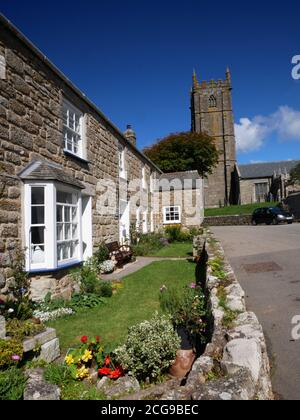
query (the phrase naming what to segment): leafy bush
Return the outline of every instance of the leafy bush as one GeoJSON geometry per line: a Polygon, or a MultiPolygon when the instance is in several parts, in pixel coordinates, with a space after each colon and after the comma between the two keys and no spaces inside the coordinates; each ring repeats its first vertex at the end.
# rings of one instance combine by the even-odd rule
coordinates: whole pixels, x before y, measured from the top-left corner
{"type": "Polygon", "coordinates": [[[16,319],[11,319],[13,320],[8,320],[6,326],[6,331],[8,336],[16,340],[21,341],[28,337],[31,337],[36,335],[44,331],[46,327],[42,324],[36,324],[30,321],[23,321],[16,319]]]}
{"type": "Polygon", "coordinates": [[[10,366],[18,364],[21,359],[22,361],[23,353],[23,345],[18,341],[14,339],[10,339],[12,340],[0,340],[0,369],[2,368],[6,368],[10,366]]]}
{"type": "Polygon", "coordinates": [[[96,258],[97,264],[98,266],[104,262],[105,261],[109,260],[109,253],[108,249],[104,243],[103,243],[99,245],[98,249],[94,255],[95,260],[96,258]]]}
{"type": "Polygon", "coordinates": [[[68,306],[76,312],[77,312],[84,309],[91,309],[99,306],[102,304],[106,303],[104,299],[101,297],[95,294],[74,294],[71,300],[68,304],[68,306]]]}
{"type": "Polygon", "coordinates": [[[96,272],[92,269],[90,265],[84,265],[80,268],[76,269],[72,271],[71,276],[73,280],[79,284],[82,293],[95,293],[95,291],[99,282],[99,280],[96,272]]]}
{"type": "Polygon", "coordinates": [[[26,382],[26,378],[21,370],[15,367],[11,367],[10,369],[4,371],[0,371],[0,400],[21,400],[23,397],[24,390],[26,382]]]}
{"type": "Polygon", "coordinates": [[[111,283],[109,282],[105,282],[101,281],[98,287],[98,293],[101,297],[105,297],[110,298],[113,294],[113,287],[111,283]]]}
{"type": "Polygon", "coordinates": [[[34,305],[30,297],[30,281],[26,272],[25,271],[25,258],[24,253],[21,249],[17,248],[11,252],[10,257],[11,280],[8,285],[8,295],[9,299],[5,303],[1,305],[1,310],[0,314],[2,314],[7,318],[17,318],[21,320],[31,319],[34,305]]]}
{"type": "Polygon", "coordinates": [[[44,372],[44,377],[47,382],[51,384],[56,385],[61,387],[67,385],[73,379],[69,368],[64,364],[60,364],[52,363],[47,366],[44,372]]]}
{"type": "Polygon", "coordinates": [[[146,256],[156,252],[165,246],[163,242],[161,240],[161,234],[151,233],[150,234],[146,234],[140,235],[137,245],[133,245],[133,252],[135,256],[146,256]]]}
{"type": "Polygon", "coordinates": [[[182,234],[181,226],[179,225],[171,225],[165,228],[165,230],[166,236],[173,242],[180,241],[182,234]]]}
{"type": "Polygon", "coordinates": [[[184,327],[193,335],[199,335],[202,341],[205,341],[206,323],[207,308],[206,299],[204,294],[200,287],[196,286],[196,284],[192,284],[188,287],[186,287],[182,290],[168,289],[165,288],[160,295],[160,304],[163,311],[171,315],[174,323],[177,327],[184,327]]]}
{"type": "Polygon", "coordinates": [[[157,314],[149,321],[145,321],[138,325],[134,326],[129,329],[128,336],[124,345],[115,350],[116,358],[120,365],[140,380],[144,380],[148,378],[152,381],[160,377],[171,365],[176,355],[177,351],[180,346],[180,340],[173,327],[170,316],[160,316],[157,314]]]}

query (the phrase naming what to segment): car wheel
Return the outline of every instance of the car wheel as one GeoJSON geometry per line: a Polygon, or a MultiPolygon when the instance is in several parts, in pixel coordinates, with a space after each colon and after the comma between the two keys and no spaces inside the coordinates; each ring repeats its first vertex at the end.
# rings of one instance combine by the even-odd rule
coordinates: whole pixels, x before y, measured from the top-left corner
{"type": "Polygon", "coordinates": [[[290,225],[294,223],[291,221],[287,223],[290,225]]]}

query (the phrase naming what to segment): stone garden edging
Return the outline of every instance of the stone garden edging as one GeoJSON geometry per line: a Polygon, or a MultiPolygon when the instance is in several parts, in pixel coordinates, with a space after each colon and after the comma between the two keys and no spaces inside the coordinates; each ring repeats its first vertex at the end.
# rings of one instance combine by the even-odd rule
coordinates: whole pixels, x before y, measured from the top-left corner
{"type": "Polygon", "coordinates": [[[252,215],[226,215],[224,216],[213,216],[205,217],[204,222],[204,226],[240,226],[251,225],[252,219],[252,215]]]}

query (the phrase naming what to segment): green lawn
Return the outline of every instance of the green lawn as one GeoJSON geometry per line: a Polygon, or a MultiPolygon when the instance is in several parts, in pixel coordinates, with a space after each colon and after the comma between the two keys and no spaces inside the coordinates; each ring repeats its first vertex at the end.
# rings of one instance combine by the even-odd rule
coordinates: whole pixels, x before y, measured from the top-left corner
{"type": "Polygon", "coordinates": [[[235,215],[241,215],[252,214],[254,210],[260,207],[264,207],[275,206],[279,203],[269,202],[271,203],[258,203],[245,205],[237,206],[231,206],[222,208],[210,209],[206,209],[205,212],[205,216],[207,217],[214,216],[235,215]]]}
{"type": "Polygon", "coordinates": [[[151,254],[151,256],[157,257],[176,258],[186,258],[191,256],[193,251],[193,246],[191,242],[179,242],[177,243],[175,242],[151,254]]]}
{"type": "Polygon", "coordinates": [[[106,305],[66,318],[60,319],[49,323],[49,326],[56,328],[60,341],[62,351],[63,355],[67,349],[75,346],[83,335],[92,336],[100,335],[104,345],[108,344],[117,345],[123,341],[127,333],[128,327],[151,318],[155,311],[159,310],[159,290],[162,285],[181,287],[194,281],[195,277],[195,265],[186,261],[160,261],[154,263],[131,275],[124,279],[124,288],[111,298],[106,305]]]}

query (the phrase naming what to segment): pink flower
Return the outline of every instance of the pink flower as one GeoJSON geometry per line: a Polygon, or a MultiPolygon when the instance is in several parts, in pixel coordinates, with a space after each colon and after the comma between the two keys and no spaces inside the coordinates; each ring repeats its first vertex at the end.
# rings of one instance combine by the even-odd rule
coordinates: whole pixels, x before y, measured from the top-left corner
{"type": "Polygon", "coordinates": [[[192,289],[196,289],[196,285],[197,286],[195,283],[191,283],[190,288],[192,289]]]}
{"type": "Polygon", "coordinates": [[[18,355],[14,355],[10,358],[12,358],[12,360],[17,362],[21,360],[20,356],[18,355]]]}

